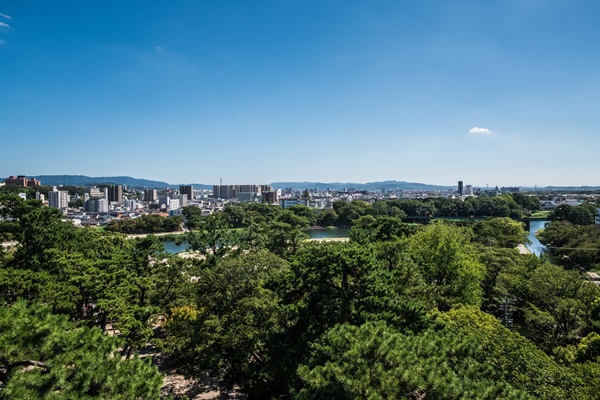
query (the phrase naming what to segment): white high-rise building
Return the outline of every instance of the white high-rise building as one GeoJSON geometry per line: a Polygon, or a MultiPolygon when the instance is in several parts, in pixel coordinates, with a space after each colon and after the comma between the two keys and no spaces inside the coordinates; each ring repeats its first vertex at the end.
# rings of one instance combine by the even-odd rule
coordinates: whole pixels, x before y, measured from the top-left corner
{"type": "Polygon", "coordinates": [[[179,208],[180,206],[180,200],[178,199],[169,199],[168,202],[168,208],[169,210],[173,210],[179,208]]]}
{"type": "Polygon", "coordinates": [[[48,206],[61,209],[68,208],[69,198],[68,192],[64,191],[60,191],[54,186],[52,191],[48,191],[48,206]]]}

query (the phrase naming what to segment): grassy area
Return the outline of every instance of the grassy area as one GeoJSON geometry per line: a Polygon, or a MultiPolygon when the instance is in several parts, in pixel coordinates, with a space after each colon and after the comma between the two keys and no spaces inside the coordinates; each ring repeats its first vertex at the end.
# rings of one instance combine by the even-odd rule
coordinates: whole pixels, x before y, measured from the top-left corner
{"type": "Polygon", "coordinates": [[[531,218],[548,218],[551,212],[552,211],[537,211],[530,215],[531,218]]]}

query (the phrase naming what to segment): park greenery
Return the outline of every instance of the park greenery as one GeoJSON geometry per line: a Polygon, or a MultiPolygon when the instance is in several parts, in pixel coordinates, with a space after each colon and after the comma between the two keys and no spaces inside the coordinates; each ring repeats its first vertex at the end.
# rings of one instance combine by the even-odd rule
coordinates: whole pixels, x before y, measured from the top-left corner
{"type": "Polygon", "coordinates": [[[181,231],[183,220],[180,216],[165,217],[158,214],[148,214],[135,218],[128,218],[110,221],[107,225],[105,229],[112,232],[118,232],[130,234],[149,234],[181,231]]]}
{"type": "Polygon", "coordinates": [[[588,270],[598,270],[600,266],[600,229],[595,225],[594,220],[597,206],[589,204],[583,204],[578,206],[562,205],[556,208],[550,215],[551,222],[538,234],[539,239],[549,248],[550,254],[557,263],[571,269],[588,270]]]}
{"type": "MultiPolygon", "coordinates": [[[[600,287],[587,281],[581,271],[565,268],[533,255],[521,255],[514,247],[528,239],[522,223],[515,220],[527,208],[509,196],[465,201],[462,206],[446,200],[335,203],[333,209],[318,213],[299,205],[286,210],[263,204],[230,205],[221,213],[203,216],[191,206],[183,212],[190,231],[179,236],[191,246],[192,258],[167,253],[156,236],[130,239],[118,231],[78,228],[62,220],[60,211],[9,195],[0,198],[0,239],[15,241],[15,246],[0,247],[0,399],[158,399],[163,378],[154,365],[138,356],[149,345],[159,348],[167,362],[192,378],[212,374],[226,387],[238,386],[251,399],[596,399],[600,388],[600,287]],[[315,224],[350,226],[348,242],[315,242],[306,240],[305,228],[315,224]],[[431,221],[418,217],[457,212],[458,216],[473,216],[491,217],[466,221],[431,221]]],[[[558,219],[543,232],[550,236],[554,224],[565,229],[591,229],[596,227],[558,219]]]]}

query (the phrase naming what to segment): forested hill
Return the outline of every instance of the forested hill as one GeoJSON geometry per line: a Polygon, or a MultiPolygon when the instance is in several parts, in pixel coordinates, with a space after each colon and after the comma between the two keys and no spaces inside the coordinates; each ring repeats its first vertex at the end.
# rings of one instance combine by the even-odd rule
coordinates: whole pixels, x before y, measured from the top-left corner
{"type": "Polygon", "coordinates": [[[351,188],[360,191],[378,191],[384,189],[388,191],[399,190],[424,190],[443,191],[455,189],[453,186],[445,186],[392,180],[392,181],[371,182],[363,183],[350,183],[334,182],[330,183],[312,182],[274,182],[270,184],[277,189],[284,188],[288,188],[301,189],[299,190],[316,188],[321,191],[330,190],[342,190],[351,188]]]}
{"type": "MultiPolygon", "coordinates": [[[[335,190],[354,189],[358,191],[378,191],[384,189],[388,191],[399,190],[424,190],[443,191],[455,189],[453,186],[432,185],[428,184],[393,180],[391,181],[369,182],[365,183],[341,182],[332,182],[328,183],[318,182],[274,182],[270,184],[276,189],[291,188],[302,190],[316,188],[322,191],[328,190],[335,190]]],[[[34,177],[42,182],[43,185],[56,186],[62,185],[69,186],[89,186],[107,184],[115,184],[126,185],[130,187],[143,188],[155,188],[176,187],[180,184],[174,184],[161,181],[134,178],[129,176],[93,177],[81,175],[39,175],[34,177]]],[[[192,183],[195,189],[212,189],[212,185],[208,184],[192,183]]],[[[240,183],[249,183],[247,182],[237,182],[240,183]]]]}

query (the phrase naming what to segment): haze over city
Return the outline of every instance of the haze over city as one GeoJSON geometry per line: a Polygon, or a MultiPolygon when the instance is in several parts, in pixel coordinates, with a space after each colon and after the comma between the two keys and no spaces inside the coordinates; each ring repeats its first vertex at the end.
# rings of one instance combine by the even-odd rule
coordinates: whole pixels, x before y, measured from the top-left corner
{"type": "Polygon", "coordinates": [[[294,1],[177,1],[62,1],[0,0],[0,136],[3,140],[0,175],[79,174],[93,176],[123,175],[171,182],[225,183],[290,181],[357,182],[393,180],[454,186],[459,179],[476,186],[599,185],[597,149],[600,143],[597,97],[600,87],[597,71],[600,3],[593,1],[543,1],[529,0],[428,2],[414,1],[294,1]]]}

